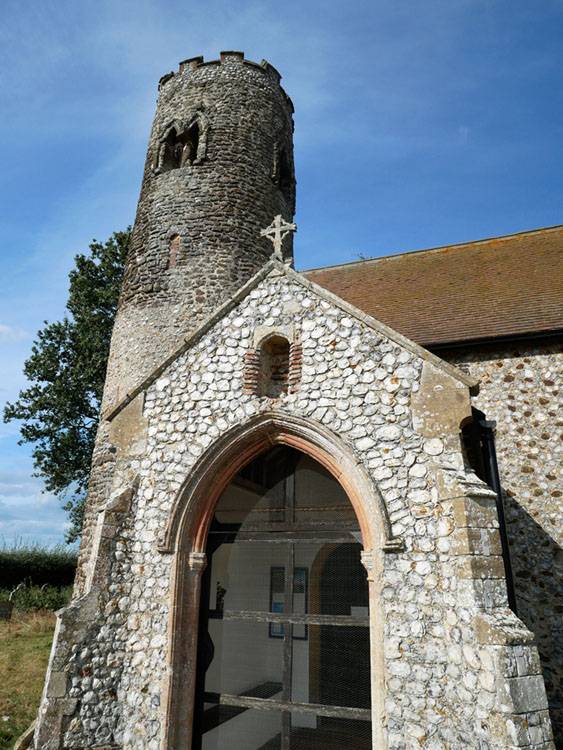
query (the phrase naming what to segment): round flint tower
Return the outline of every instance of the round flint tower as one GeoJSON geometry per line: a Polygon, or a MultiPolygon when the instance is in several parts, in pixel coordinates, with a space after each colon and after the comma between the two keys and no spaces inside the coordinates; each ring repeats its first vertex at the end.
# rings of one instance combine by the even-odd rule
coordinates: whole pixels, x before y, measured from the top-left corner
{"type": "MultiPolygon", "coordinates": [[[[271,256],[271,243],[259,234],[278,213],[291,222],[295,205],[295,185],[293,159],[293,104],[280,85],[280,75],[267,61],[258,64],[245,60],[242,52],[222,52],[219,60],[204,62],[200,56],[181,62],[177,73],[170,73],[161,79],[156,113],[152,127],[139,202],[112,343],[104,399],[106,408],[120,399],[170,353],[180,341],[257,272],[271,256]]],[[[291,237],[283,247],[287,261],[292,259],[291,237]]]]}

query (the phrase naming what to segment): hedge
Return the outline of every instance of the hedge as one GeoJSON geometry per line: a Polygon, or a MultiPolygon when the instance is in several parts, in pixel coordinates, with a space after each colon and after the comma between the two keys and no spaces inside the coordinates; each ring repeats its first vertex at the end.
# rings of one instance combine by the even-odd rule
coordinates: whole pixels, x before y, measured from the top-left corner
{"type": "Polygon", "coordinates": [[[51,587],[59,588],[72,585],[76,569],[77,557],[76,551],[62,546],[47,548],[36,545],[20,545],[0,547],[0,588],[11,590],[24,581],[29,586],[42,586],[46,584],[51,587]]]}
{"type": "Polygon", "coordinates": [[[0,589],[0,601],[11,601],[15,609],[20,611],[41,610],[56,610],[60,609],[66,605],[70,599],[72,591],[72,587],[59,588],[46,585],[48,586],[24,586],[13,591],[6,589],[0,589]]]}

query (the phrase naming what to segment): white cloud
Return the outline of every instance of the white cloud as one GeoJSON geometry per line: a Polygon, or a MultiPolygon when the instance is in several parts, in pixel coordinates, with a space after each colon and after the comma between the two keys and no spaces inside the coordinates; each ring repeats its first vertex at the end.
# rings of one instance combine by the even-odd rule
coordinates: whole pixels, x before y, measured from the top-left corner
{"type": "Polygon", "coordinates": [[[0,323],[0,343],[9,342],[16,342],[25,339],[29,338],[29,334],[24,330],[18,327],[0,323]]]}
{"type": "Polygon", "coordinates": [[[60,500],[50,493],[44,492],[41,479],[31,476],[31,467],[28,461],[14,460],[10,469],[7,460],[0,464],[0,545],[9,545],[22,541],[38,542],[48,545],[62,542],[69,523],[61,505],[60,500]]]}
{"type": "Polygon", "coordinates": [[[471,130],[468,126],[460,125],[458,128],[458,135],[460,143],[466,145],[469,141],[471,130]]]}

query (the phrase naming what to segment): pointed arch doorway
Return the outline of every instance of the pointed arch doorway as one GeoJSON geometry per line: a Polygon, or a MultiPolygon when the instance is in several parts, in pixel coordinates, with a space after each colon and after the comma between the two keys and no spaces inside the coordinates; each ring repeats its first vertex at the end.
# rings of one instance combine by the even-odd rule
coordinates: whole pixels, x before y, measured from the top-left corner
{"type": "Polygon", "coordinates": [[[372,747],[370,681],[369,601],[367,575],[360,559],[362,541],[357,516],[342,486],[320,463],[295,448],[282,444],[270,447],[242,468],[221,495],[209,527],[205,552],[207,563],[202,576],[192,750],[348,750],[366,750],[372,747]]]}

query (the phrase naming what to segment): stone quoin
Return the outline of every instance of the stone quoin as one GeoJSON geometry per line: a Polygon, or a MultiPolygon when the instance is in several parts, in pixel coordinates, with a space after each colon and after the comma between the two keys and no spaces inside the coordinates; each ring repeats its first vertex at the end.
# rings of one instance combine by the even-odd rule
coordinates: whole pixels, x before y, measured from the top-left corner
{"type": "MultiPolygon", "coordinates": [[[[364,750],[555,750],[552,727],[561,732],[561,631],[556,594],[561,585],[561,500],[555,489],[555,448],[551,425],[561,358],[553,335],[563,320],[546,302],[546,323],[530,318],[534,295],[504,320],[453,313],[469,303],[462,279],[457,301],[431,284],[455,285],[460,249],[403,254],[399,281],[389,280],[396,266],[369,261],[300,273],[292,269],[295,198],[292,104],[274,67],[231,50],[212,62],[193,57],[161,80],[129,256],[113,334],[73,598],[59,617],[32,747],[36,750],[298,750],[309,748],[364,750]],[[443,263],[437,280],[434,267],[417,267],[417,292],[400,301],[401,279],[412,279],[408,264],[443,263]],[[495,338],[514,319],[520,327],[495,338]]],[[[487,264],[501,263],[504,253],[538,241],[538,266],[563,248],[563,231],[546,230],[505,239],[501,252],[478,244],[487,264]]]]}

